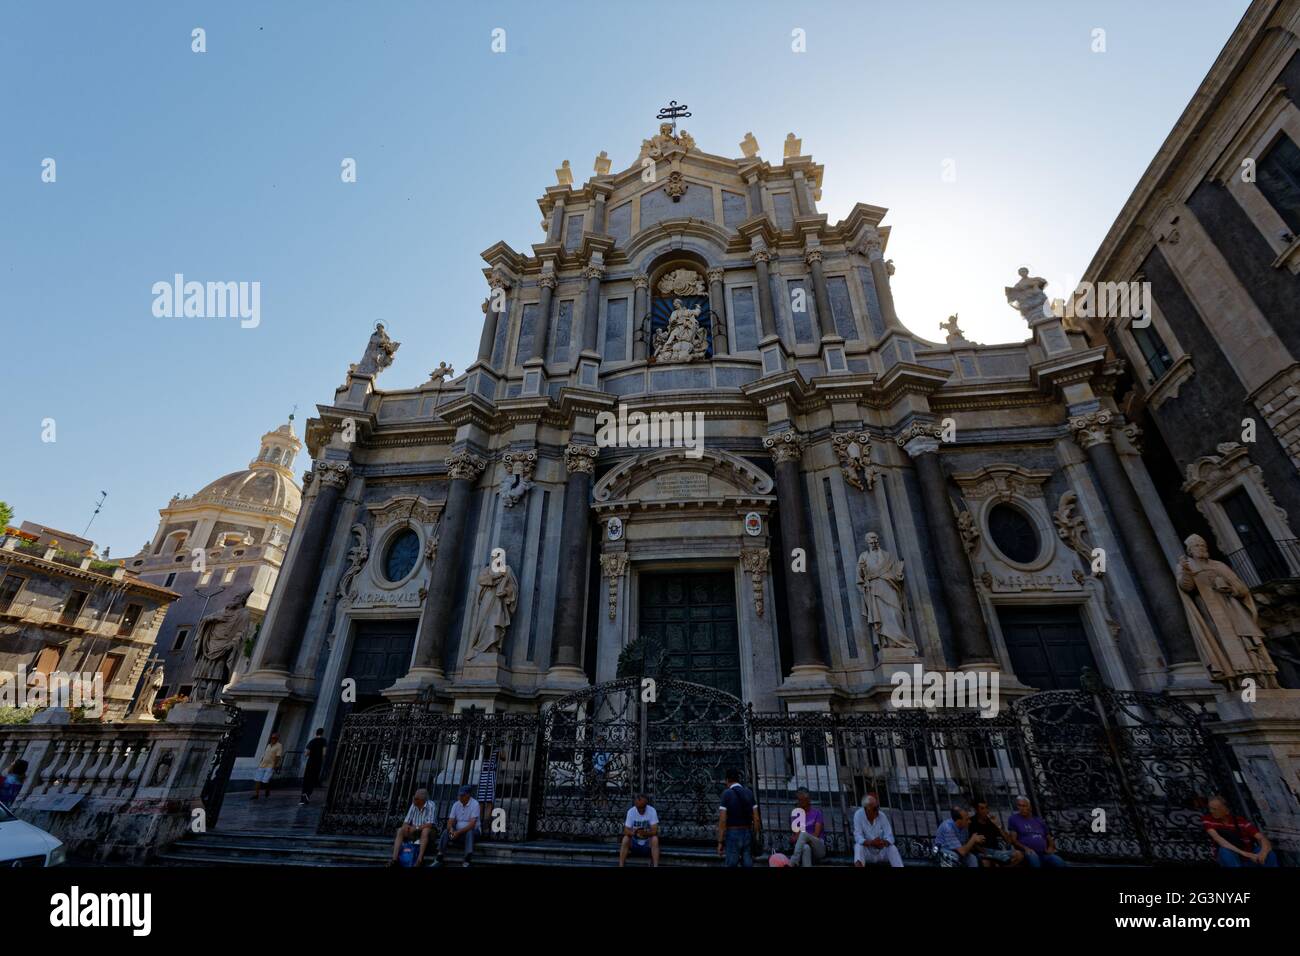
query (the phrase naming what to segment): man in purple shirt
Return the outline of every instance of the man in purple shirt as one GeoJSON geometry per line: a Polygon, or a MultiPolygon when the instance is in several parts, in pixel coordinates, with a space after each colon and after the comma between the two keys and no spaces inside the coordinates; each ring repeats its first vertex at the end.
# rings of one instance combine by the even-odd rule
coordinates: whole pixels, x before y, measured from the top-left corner
{"type": "Polygon", "coordinates": [[[800,787],[796,793],[796,807],[791,813],[793,849],[790,858],[790,865],[795,866],[811,866],[825,858],[826,850],[823,834],[824,830],[824,819],[821,810],[812,806],[809,789],[800,787]]]}
{"type": "Polygon", "coordinates": [[[1030,801],[1023,795],[1015,800],[1016,812],[1008,819],[1007,828],[1011,841],[1016,848],[1024,852],[1026,860],[1031,867],[1063,867],[1067,864],[1057,853],[1053,837],[1044,821],[1039,817],[1033,816],[1030,801]]]}

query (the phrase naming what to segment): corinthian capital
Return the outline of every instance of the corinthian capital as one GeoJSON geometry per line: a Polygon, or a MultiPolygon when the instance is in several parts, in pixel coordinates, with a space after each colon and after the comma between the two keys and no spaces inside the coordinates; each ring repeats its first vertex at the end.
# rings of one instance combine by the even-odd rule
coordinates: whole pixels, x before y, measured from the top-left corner
{"type": "Polygon", "coordinates": [[[645,274],[637,274],[633,276],[633,281],[634,289],[644,289],[648,288],[649,277],[645,274]]]}
{"type": "Polygon", "coordinates": [[[1097,444],[1107,443],[1111,442],[1110,428],[1113,417],[1109,411],[1102,410],[1083,415],[1070,417],[1069,424],[1073,437],[1085,451],[1097,444]]]}
{"type": "Polygon", "coordinates": [[[865,232],[860,242],[858,251],[869,259],[877,260],[883,257],[883,245],[878,231],[873,228],[865,232]]]}
{"type": "Polygon", "coordinates": [[[932,423],[917,421],[913,421],[910,425],[895,437],[896,444],[904,450],[912,459],[922,455],[937,452],[942,431],[940,427],[932,423]]]}
{"type": "Polygon", "coordinates": [[[719,283],[723,281],[725,274],[725,270],[720,267],[714,267],[708,269],[706,274],[707,278],[710,283],[719,283]]]}
{"type": "Polygon", "coordinates": [[[590,264],[583,269],[583,275],[587,280],[603,278],[604,270],[600,265],[590,264]]]}
{"type": "Polygon", "coordinates": [[[823,260],[823,252],[819,249],[813,249],[805,252],[805,261],[810,267],[817,263],[821,263],[823,260]]]}
{"type": "Polygon", "coordinates": [[[754,263],[766,263],[770,261],[770,253],[764,250],[757,250],[752,253],[751,258],[754,263]]]}
{"type": "Polygon", "coordinates": [[[542,287],[554,290],[557,285],[557,281],[556,276],[552,273],[543,273],[539,279],[539,283],[542,287]]]}
{"type": "Polygon", "coordinates": [[[596,446],[570,443],[565,448],[565,463],[567,474],[582,473],[589,475],[594,474],[594,465],[599,452],[596,446]]]}
{"type": "MultiPolygon", "coordinates": [[[[319,480],[322,485],[339,489],[345,488],[352,472],[351,464],[344,462],[319,461],[314,464],[312,472],[307,473],[311,480],[319,480]]],[[[304,483],[308,482],[308,477],[304,475],[304,483]]]]}
{"type": "Polygon", "coordinates": [[[511,277],[499,268],[493,268],[488,277],[488,281],[490,288],[494,289],[501,288],[508,290],[512,287],[513,283],[511,277]]]}
{"type": "Polygon", "coordinates": [[[447,457],[448,476],[452,480],[461,479],[473,481],[482,473],[486,466],[485,460],[468,452],[460,452],[447,457]]]}
{"type": "Polygon", "coordinates": [[[764,444],[771,454],[775,462],[779,464],[790,461],[798,461],[807,445],[807,439],[797,431],[791,428],[765,438],[764,444]]]}

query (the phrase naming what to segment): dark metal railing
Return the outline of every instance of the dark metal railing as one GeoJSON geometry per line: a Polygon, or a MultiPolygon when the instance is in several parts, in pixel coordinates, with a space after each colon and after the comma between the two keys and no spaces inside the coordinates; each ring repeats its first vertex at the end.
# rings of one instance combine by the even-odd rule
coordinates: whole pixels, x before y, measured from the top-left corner
{"type": "Polygon", "coordinates": [[[1253,589],[1271,581],[1300,577],[1300,542],[1296,539],[1283,539],[1256,543],[1239,549],[1227,555],[1228,563],[1247,586],[1253,589]]]}

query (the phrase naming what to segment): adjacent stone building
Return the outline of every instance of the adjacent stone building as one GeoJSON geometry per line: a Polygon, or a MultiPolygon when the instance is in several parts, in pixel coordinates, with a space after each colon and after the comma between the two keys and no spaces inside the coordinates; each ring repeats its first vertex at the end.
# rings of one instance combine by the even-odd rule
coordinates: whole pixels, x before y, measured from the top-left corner
{"type": "Polygon", "coordinates": [[[1087,317],[1093,341],[1128,362],[1115,395],[1127,418],[1143,428],[1143,459],[1157,480],[1178,538],[1202,534],[1251,588],[1283,684],[1300,689],[1300,417],[1300,44],[1300,3],[1289,0],[1254,2],[1125,205],[1086,272],[1084,289],[1099,289],[1091,310],[1077,298],[1073,306],[1087,317]],[[1146,291],[1147,307],[1123,308],[1129,297],[1107,294],[1121,288],[1146,291]]]}
{"type": "Polygon", "coordinates": [[[272,594],[301,504],[301,492],[293,477],[293,462],[301,447],[291,420],[262,436],[257,456],[243,469],[218,478],[190,497],[177,495],[159,512],[161,519],[152,539],[124,564],[141,579],[179,592],[159,629],[154,663],[163,667],[163,678],[156,695],[158,701],[173,695],[190,697],[198,624],[204,617],[218,612],[243,591],[252,590],[247,603],[256,622],[261,620],[272,594]]]}
{"type": "Polygon", "coordinates": [[[598,158],[595,176],[575,186],[567,163],[539,201],[545,237],[525,253],[499,242],[483,254],[488,293],[477,360],[459,377],[441,364],[421,388],[383,391],[377,381],[400,348],[381,324],[331,400],[308,425],[304,510],[249,668],[229,687],[247,722],[240,774],[274,728],[285,742],[290,769],[316,726],[335,733],[349,710],[424,694],[441,709],[524,710],[617,674],[620,654],[639,635],[661,647],[672,674],[738,695],[761,711],[884,708],[898,667],[998,671],[1004,699],[1041,689],[1077,687],[1087,667],[1112,686],[1208,697],[1214,690],[1189,628],[1172,568],[1181,547],[1129,423],[1112,399],[1123,365],[1047,309],[1042,280],[1023,268],[1013,284],[990,283],[990,299],[1005,299],[1025,319],[1025,341],[987,346],[968,341],[952,317],[940,342],[909,331],[893,307],[884,208],[859,203],[838,223],[817,211],[823,171],[791,133],[776,164],[747,136],[739,157],[707,152],[687,133],[666,122],[622,172],[598,158]]]}
{"type": "Polygon", "coordinates": [[[47,687],[53,674],[90,686],[98,675],[102,680],[103,702],[101,721],[121,720],[127,713],[138,680],[154,648],[159,629],[169,605],[179,597],[176,592],[141,579],[117,561],[100,560],[89,539],[26,522],[18,529],[6,529],[0,548],[0,681],[9,685],[3,699],[19,703],[18,695],[32,686],[32,674],[42,673],[47,687]]]}

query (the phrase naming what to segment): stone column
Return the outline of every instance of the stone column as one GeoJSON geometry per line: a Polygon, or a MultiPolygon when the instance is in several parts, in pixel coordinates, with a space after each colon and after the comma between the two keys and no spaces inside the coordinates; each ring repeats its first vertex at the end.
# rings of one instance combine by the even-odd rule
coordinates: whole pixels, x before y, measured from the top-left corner
{"type": "Polygon", "coordinates": [[[647,358],[648,348],[648,330],[643,327],[643,323],[648,313],[648,276],[644,274],[638,274],[633,277],[634,291],[634,360],[643,361],[647,358]]]}
{"type": "Polygon", "coordinates": [[[491,309],[492,299],[490,296],[483,304],[484,319],[477,356],[477,363],[490,364],[496,333],[499,314],[491,309]]]}
{"type": "Polygon", "coordinates": [[[961,667],[977,666],[997,668],[997,664],[972,576],[972,572],[947,489],[947,480],[938,457],[939,441],[934,427],[915,423],[895,440],[913,461],[921,488],[927,523],[935,553],[937,575],[954,633],[954,642],[961,667]]]}
{"type": "Polygon", "coordinates": [[[887,331],[891,329],[902,331],[903,327],[897,315],[891,291],[888,271],[883,258],[883,246],[878,232],[872,228],[862,243],[862,252],[867,256],[880,307],[887,331]]]}
{"type": "Polygon", "coordinates": [[[487,464],[484,460],[470,453],[463,451],[452,455],[447,460],[449,485],[447,497],[437,529],[438,546],[422,615],[420,621],[412,670],[428,672],[432,677],[442,675],[446,643],[463,572],[461,554],[474,485],[487,464]]]}
{"type": "Polygon", "coordinates": [[[588,576],[588,556],[590,499],[595,460],[598,454],[596,446],[570,442],[565,449],[565,464],[568,475],[564,499],[556,606],[552,639],[552,660],[547,684],[586,684],[586,676],[582,669],[583,624],[586,605],[585,593],[588,576]]]}
{"type": "Polygon", "coordinates": [[[561,241],[565,215],[565,197],[559,196],[556,201],[553,211],[547,237],[547,244],[555,244],[561,241]]]}
{"type": "Polygon", "coordinates": [[[811,271],[813,282],[819,331],[821,337],[834,336],[836,332],[823,266],[823,252],[819,249],[812,249],[805,252],[805,260],[811,271]]]}
{"type": "Polygon", "coordinates": [[[772,299],[769,270],[770,255],[765,249],[753,252],[752,257],[757,275],[758,294],[761,328],[760,340],[776,335],[773,300],[772,299]]]}
{"type": "Polygon", "coordinates": [[[264,639],[259,670],[290,671],[296,659],[314,598],[320,583],[321,569],[340,496],[353,471],[348,462],[318,461],[303,480],[317,485],[306,516],[299,519],[296,532],[302,536],[294,561],[285,573],[280,587],[282,594],[272,630],[264,639]]]}
{"type": "Polygon", "coordinates": [[[788,614],[793,653],[793,671],[803,677],[811,671],[824,671],[826,666],[818,636],[820,616],[817,589],[811,569],[813,549],[812,537],[805,523],[803,483],[800,462],[807,440],[792,428],[764,438],[764,443],[771,453],[775,463],[777,493],[782,542],[786,552],[775,559],[787,562],[794,548],[800,548],[808,558],[808,570],[801,572],[790,571],[785,574],[788,614]]]}
{"type": "Polygon", "coordinates": [[[581,352],[597,352],[597,346],[599,311],[601,279],[604,273],[601,265],[593,261],[584,270],[583,275],[587,280],[581,341],[581,352]]]}
{"type": "Polygon", "coordinates": [[[714,314],[713,331],[713,351],[715,356],[728,355],[728,338],[723,281],[725,272],[724,268],[716,267],[708,269],[707,276],[709,283],[711,308],[714,314]]]}
{"type": "Polygon", "coordinates": [[[544,273],[540,279],[541,293],[538,311],[538,324],[533,339],[533,346],[529,360],[545,360],[545,350],[549,331],[552,300],[557,283],[554,273],[544,273]]]}
{"type": "Polygon", "coordinates": [[[1101,410],[1086,414],[1072,416],[1069,420],[1070,429],[1092,466],[1114,519],[1120,538],[1131,564],[1132,576],[1145,598],[1149,615],[1161,639],[1162,648],[1174,664],[1201,664],[1186,617],[1173,570],[1167,563],[1147,515],[1121,463],[1110,434],[1112,415],[1109,411],[1101,410]]]}
{"type": "Polygon", "coordinates": [[[595,199],[593,208],[592,221],[588,232],[599,235],[604,235],[606,227],[606,195],[602,192],[597,192],[595,199]]]}

